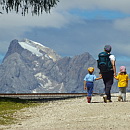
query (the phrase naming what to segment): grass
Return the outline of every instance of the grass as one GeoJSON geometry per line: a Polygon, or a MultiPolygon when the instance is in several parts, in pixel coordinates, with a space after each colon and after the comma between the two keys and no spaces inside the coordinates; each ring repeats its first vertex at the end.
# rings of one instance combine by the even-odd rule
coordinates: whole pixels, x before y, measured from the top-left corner
{"type": "Polygon", "coordinates": [[[19,99],[7,98],[0,98],[0,125],[8,125],[16,122],[18,120],[12,115],[19,110],[24,109],[22,108],[30,107],[38,105],[38,103],[35,103],[28,100],[19,99]]]}
{"type": "MultiPolygon", "coordinates": [[[[44,100],[28,100],[16,98],[7,98],[3,97],[5,98],[0,97],[0,125],[9,125],[17,122],[18,118],[17,120],[16,117],[15,118],[14,113],[24,108],[36,106],[44,102],[44,106],[45,104],[46,106],[48,101],[53,101],[53,100],[55,101],[56,99],[49,99],[42,101],[44,100]]],[[[60,98],[56,100],[62,100],[65,98],[60,99],[60,98]]]]}

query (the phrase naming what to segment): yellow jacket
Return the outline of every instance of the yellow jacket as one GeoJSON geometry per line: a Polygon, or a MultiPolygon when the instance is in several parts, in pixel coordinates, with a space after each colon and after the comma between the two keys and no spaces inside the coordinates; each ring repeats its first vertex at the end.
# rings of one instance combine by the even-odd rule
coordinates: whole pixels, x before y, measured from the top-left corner
{"type": "Polygon", "coordinates": [[[128,85],[128,79],[129,81],[128,76],[128,74],[124,74],[120,73],[114,78],[118,80],[118,87],[127,87],[128,85]]]}

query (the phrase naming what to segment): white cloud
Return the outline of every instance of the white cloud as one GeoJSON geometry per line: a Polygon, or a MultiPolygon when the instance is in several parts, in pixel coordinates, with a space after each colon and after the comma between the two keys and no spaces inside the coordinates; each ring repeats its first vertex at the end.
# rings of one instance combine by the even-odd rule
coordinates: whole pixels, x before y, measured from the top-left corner
{"type": "MultiPolygon", "coordinates": [[[[22,18],[21,14],[10,13],[9,15],[4,15],[4,14],[0,16],[1,20],[0,28],[4,27],[8,28],[9,27],[21,27],[26,26],[26,27],[30,26],[30,27],[34,26],[45,27],[52,27],[59,28],[64,26],[69,23],[73,20],[74,21],[73,16],[66,12],[70,9],[79,9],[94,10],[98,9],[105,10],[112,10],[119,11],[127,13],[130,13],[129,7],[130,3],[130,1],[128,0],[107,0],[90,0],[70,0],[59,0],[61,1],[57,3],[56,7],[53,8],[52,7],[50,15],[48,12],[48,14],[44,12],[43,13],[43,14],[39,16],[31,16],[31,14],[28,15],[24,17],[24,15],[22,18]],[[9,22],[4,22],[7,21],[9,22]]],[[[75,19],[78,20],[80,19],[75,19]]]]}
{"type": "Polygon", "coordinates": [[[0,38],[2,42],[0,44],[2,47],[0,49],[0,53],[6,53],[8,47],[10,42],[14,39],[16,39],[21,40],[21,36],[22,38],[25,32],[30,32],[33,30],[31,29],[36,27],[43,28],[59,28],[63,27],[67,24],[69,23],[71,16],[68,16],[70,15],[66,13],[62,14],[59,12],[57,12],[52,9],[51,13],[50,14],[44,13],[40,16],[31,16],[31,14],[30,14],[26,16],[22,16],[21,14],[17,14],[13,13],[5,14],[0,15],[0,21],[1,19],[0,26],[0,38]]]}
{"type": "MultiPolygon", "coordinates": [[[[119,55],[117,56],[125,57],[130,57],[130,52],[129,54],[130,50],[130,43],[124,43],[126,42],[122,43],[124,42],[120,43],[115,43],[113,44],[113,48],[115,53],[119,55]]],[[[122,59],[123,59],[123,58],[122,57],[122,59]]],[[[127,59],[128,59],[129,58],[127,58],[127,59]]]]}
{"type": "MultiPolygon", "coordinates": [[[[105,10],[112,10],[124,12],[130,13],[129,7],[130,3],[130,1],[128,0],[107,0],[90,0],[70,0],[59,0],[61,1],[57,3],[56,7],[51,9],[51,14],[43,12],[43,14],[39,16],[31,16],[31,14],[28,15],[24,17],[25,16],[21,16],[21,14],[10,13],[9,15],[4,14],[0,16],[1,20],[0,28],[10,28],[21,27],[21,29],[20,29],[22,32],[29,29],[28,27],[50,27],[59,28],[63,27],[68,24],[75,21],[82,21],[77,17],[75,17],[67,12],[69,8],[70,9],[79,9],[94,10],[98,9],[105,10]],[[5,22],[6,21],[8,22],[5,22]]],[[[120,25],[121,23],[121,21],[116,21],[117,27],[119,23],[120,25]]],[[[128,21],[125,20],[124,23],[128,21]]]]}
{"type": "Polygon", "coordinates": [[[8,15],[6,14],[0,15],[1,22],[0,23],[0,37],[1,41],[0,43],[1,47],[0,49],[0,53],[6,53],[10,42],[14,39],[20,39],[24,36],[31,38],[33,38],[29,40],[39,41],[39,38],[43,44],[45,40],[49,44],[51,43],[50,47],[55,47],[60,53],[73,55],[80,54],[86,51],[90,52],[95,58],[99,52],[103,50],[104,45],[107,43],[111,43],[113,48],[112,52],[119,56],[121,55],[130,57],[129,51],[130,53],[130,46],[129,42],[130,42],[129,36],[130,26],[130,18],[117,19],[114,21],[102,21],[100,18],[96,21],[85,21],[80,17],[71,14],[67,11],[72,9],[94,10],[106,10],[115,11],[123,13],[130,13],[129,4],[130,6],[130,0],[60,0],[56,7],[52,9],[50,14],[43,13],[43,14],[39,16],[35,16],[27,15],[27,17],[21,16],[21,14],[15,14],[11,13],[8,15]],[[39,30],[40,27],[40,32],[39,30]]]}
{"type": "Polygon", "coordinates": [[[127,13],[130,13],[129,4],[130,6],[130,1],[128,0],[70,0],[72,1],[68,0],[60,0],[60,1],[57,6],[56,8],[62,10],[68,10],[74,8],[80,9],[93,10],[97,9],[114,10],[119,11],[127,13]]]}
{"type": "Polygon", "coordinates": [[[62,14],[55,12],[57,11],[52,10],[52,12],[50,14],[44,13],[40,16],[31,16],[30,14],[25,16],[21,16],[21,14],[10,13],[9,15],[5,14],[7,15],[1,15],[1,21],[0,28],[8,28],[13,27],[11,28],[20,27],[22,28],[23,26],[26,27],[33,27],[31,26],[36,27],[34,26],[39,27],[54,27],[59,28],[63,26],[68,23],[68,19],[62,14]]]}
{"type": "Polygon", "coordinates": [[[130,16],[129,18],[119,19],[115,20],[114,24],[115,28],[121,30],[126,31],[130,31],[130,16]]]}

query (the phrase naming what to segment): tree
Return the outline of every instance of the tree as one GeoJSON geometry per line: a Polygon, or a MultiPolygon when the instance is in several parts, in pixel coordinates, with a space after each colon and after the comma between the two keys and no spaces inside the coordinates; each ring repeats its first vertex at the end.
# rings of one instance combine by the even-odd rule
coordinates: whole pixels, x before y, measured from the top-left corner
{"type": "Polygon", "coordinates": [[[5,11],[7,13],[9,13],[9,11],[12,12],[10,11],[15,11],[16,13],[21,12],[21,13],[24,17],[28,12],[29,14],[29,10],[31,11],[32,15],[38,15],[43,13],[44,10],[46,13],[50,13],[50,9],[56,5],[58,4],[56,3],[60,1],[58,0],[0,0],[1,11],[2,10],[0,13],[2,13],[2,11],[5,11]]]}

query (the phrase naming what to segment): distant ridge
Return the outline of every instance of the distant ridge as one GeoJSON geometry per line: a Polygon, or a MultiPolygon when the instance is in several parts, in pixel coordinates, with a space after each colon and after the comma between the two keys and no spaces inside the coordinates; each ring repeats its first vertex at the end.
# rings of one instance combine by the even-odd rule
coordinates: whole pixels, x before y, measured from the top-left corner
{"type": "MultiPolygon", "coordinates": [[[[85,93],[87,92],[83,90],[83,81],[84,77],[87,73],[87,68],[91,66],[95,67],[95,73],[98,77],[99,71],[97,68],[97,63],[95,59],[87,52],[84,53],[80,55],[77,55],[73,57],[62,57],[57,54],[53,49],[47,47],[40,43],[27,39],[21,40],[23,41],[17,41],[19,40],[15,39],[11,41],[10,45],[1,65],[0,66],[0,93],[85,93]]],[[[104,86],[101,80],[95,82],[94,91],[94,92],[99,93],[103,93],[104,86]]],[[[119,89],[115,86],[112,91],[115,92],[119,89]]]]}

